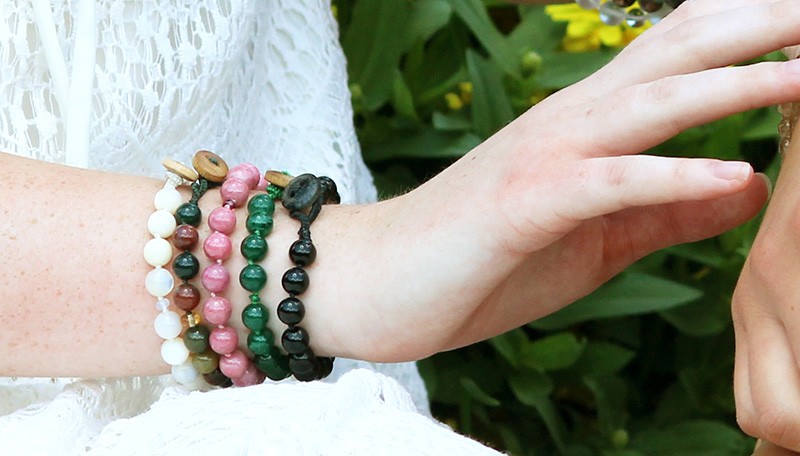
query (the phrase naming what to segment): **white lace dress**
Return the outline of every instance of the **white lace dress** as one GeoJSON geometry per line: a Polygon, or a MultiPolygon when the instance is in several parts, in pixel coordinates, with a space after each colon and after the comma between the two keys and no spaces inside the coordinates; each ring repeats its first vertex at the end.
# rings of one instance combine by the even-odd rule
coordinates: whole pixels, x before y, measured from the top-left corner
{"type": "MultiPolygon", "coordinates": [[[[338,43],[338,31],[327,0],[5,0],[0,3],[0,150],[18,155],[90,168],[161,177],[161,158],[172,157],[188,163],[195,150],[211,149],[232,163],[251,161],[261,167],[329,175],[338,183],[344,203],[369,202],[376,198],[370,175],[362,161],[353,127],[343,55],[338,43]]],[[[290,381],[192,394],[171,383],[169,377],[83,380],[53,379],[0,379],[0,455],[94,455],[267,454],[290,455],[345,454],[498,454],[429,419],[425,388],[413,364],[381,365],[340,359],[328,381],[302,384],[290,381]]]]}

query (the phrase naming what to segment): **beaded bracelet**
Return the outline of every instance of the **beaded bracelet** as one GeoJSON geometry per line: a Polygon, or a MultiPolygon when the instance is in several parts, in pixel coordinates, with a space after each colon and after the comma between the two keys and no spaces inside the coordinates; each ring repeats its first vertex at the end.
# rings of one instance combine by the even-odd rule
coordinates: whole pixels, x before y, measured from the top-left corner
{"type": "Polygon", "coordinates": [[[601,21],[605,24],[611,26],[621,25],[624,21],[629,27],[641,27],[648,21],[655,23],[681,4],[684,0],[638,0],[638,7],[627,9],[635,4],[637,0],[575,0],[580,7],[591,10],[596,8],[599,12],[601,21]]]}
{"type": "Polygon", "coordinates": [[[222,373],[231,379],[236,386],[245,386],[259,383],[264,380],[264,376],[238,347],[238,334],[235,329],[226,325],[232,312],[230,300],[218,295],[228,288],[230,281],[230,274],[222,263],[231,256],[232,246],[229,236],[235,229],[236,219],[233,209],[246,203],[250,192],[258,187],[260,180],[260,174],[257,168],[250,164],[243,164],[231,169],[220,190],[223,206],[214,210],[209,218],[209,226],[216,231],[204,242],[204,250],[208,257],[216,263],[203,270],[202,283],[211,295],[204,305],[204,312],[209,322],[218,326],[211,333],[210,342],[212,350],[219,354],[219,367],[222,373]]]}
{"type": "Polygon", "coordinates": [[[330,357],[316,357],[310,347],[310,339],[306,330],[299,326],[305,314],[304,303],[297,297],[307,290],[310,278],[304,268],[312,264],[316,257],[316,249],[311,239],[310,226],[319,214],[322,204],[332,203],[337,205],[340,201],[335,183],[329,177],[323,176],[318,178],[311,174],[303,174],[292,179],[287,184],[282,196],[282,204],[289,212],[289,216],[301,222],[301,226],[298,232],[299,239],[292,244],[289,251],[290,258],[296,266],[286,271],[282,278],[282,287],[290,295],[278,304],[278,318],[289,327],[282,335],[281,344],[289,354],[289,369],[298,381],[310,381],[323,378],[331,373],[334,359],[330,357]]]}

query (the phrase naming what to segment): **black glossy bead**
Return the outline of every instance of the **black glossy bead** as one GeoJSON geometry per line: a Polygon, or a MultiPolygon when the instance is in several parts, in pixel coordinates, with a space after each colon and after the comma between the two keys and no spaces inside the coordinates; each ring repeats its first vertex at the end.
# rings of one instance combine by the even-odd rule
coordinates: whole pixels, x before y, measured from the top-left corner
{"type": "Polygon", "coordinates": [[[297,267],[290,269],[285,272],[282,278],[282,285],[285,291],[294,295],[299,295],[306,291],[309,285],[309,278],[307,272],[301,268],[297,267]]]}
{"type": "Polygon", "coordinates": [[[299,377],[301,376],[312,374],[314,376],[308,380],[314,380],[318,371],[316,358],[311,350],[309,350],[299,355],[291,354],[289,356],[289,367],[293,375],[295,375],[299,380],[303,380],[299,377]]]}
{"type": "Polygon", "coordinates": [[[676,8],[681,5],[684,1],[685,0],[665,0],[664,3],[665,3],[671,7],[674,8],[676,8]]]}
{"type": "Polygon", "coordinates": [[[330,177],[324,176],[319,177],[319,181],[323,189],[323,204],[339,204],[341,200],[337,187],[334,181],[330,177]]]}
{"type": "Polygon", "coordinates": [[[213,386],[227,387],[232,384],[230,379],[223,374],[219,368],[218,368],[210,373],[203,375],[205,381],[209,384],[213,386]]]}
{"type": "Polygon", "coordinates": [[[188,350],[193,353],[202,353],[209,348],[209,343],[210,331],[205,325],[197,325],[187,329],[183,336],[185,345],[188,350]]]}
{"type": "Polygon", "coordinates": [[[184,203],[176,210],[175,217],[178,224],[187,224],[196,227],[200,225],[202,213],[198,205],[194,203],[184,203]]]}
{"type": "Polygon", "coordinates": [[[299,267],[306,267],[312,264],[316,258],[316,249],[311,240],[309,239],[301,239],[294,242],[291,246],[289,252],[290,259],[299,267]]]}
{"type": "Polygon", "coordinates": [[[288,353],[296,355],[306,352],[309,347],[309,337],[307,332],[302,327],[294,326],[285,330],[282,336],[281,342],[283,347],[288,353]]]}
{"type": "Polygon", "coordinates": [[[304,305],[299,299],[292,297],[288,297],[280,302],[277,309],[277,313],[279,318],[284,324],[293,325],[300,323],[304,317],[305,313],[304,305]]]}
{"type": "Polygon", "coordinates": [[[292,179],[284,190],[282,198],[282,202],[285,208],[291,211],[299,211],[309,207],[322,195],[322,188],[317,178],[311,174],[303,174],[292,179]]]}
{"type": "Polygon", "coordinates": [[[614,4],[620,7],[626,8],[632,5],[636,1],[634,0],[613,0],[614,4]]]}
{"type": "Polygon", "coordinates": [[[639,5],[642,10],[646,12],[651,13],[658,11],[663,5],[663,1],[651,0],[639,0],[639,5]]]}
{"type": "Polygon", "coordinates": [[[177,256],[173,262],[173,270],[176,276],[183,280],[190,280],[198,274],[200,265],[198,260],[192,253],[186,252],[177,256]]]}
{"type": "Polygon", "coordinates": [[[317,357],[318,369],[319,370],[317,379],[322,379],[328,376],[332,372],[333,368],[334,358],[330,357],[317,357]]]}

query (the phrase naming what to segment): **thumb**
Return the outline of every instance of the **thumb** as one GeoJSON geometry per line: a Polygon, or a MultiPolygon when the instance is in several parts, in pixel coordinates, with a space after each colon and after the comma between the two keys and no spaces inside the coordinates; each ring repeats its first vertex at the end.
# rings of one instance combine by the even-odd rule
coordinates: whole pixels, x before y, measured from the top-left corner
{"type": "Polygon", "coordinates": [[[797,456],[798,453],[777,446],[769,442],[759,440],[753,452],[752,456],[797,456]]]}

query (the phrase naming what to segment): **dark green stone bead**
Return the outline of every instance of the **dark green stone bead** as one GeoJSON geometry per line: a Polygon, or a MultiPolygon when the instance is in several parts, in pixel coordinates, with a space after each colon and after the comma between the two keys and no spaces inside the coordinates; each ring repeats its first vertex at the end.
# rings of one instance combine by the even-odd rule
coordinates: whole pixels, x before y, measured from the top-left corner
{"type": "Polygon", "coordinates": [[[240,283],[247,291],[254,293],[263,289],[267,281],[267,275],[265,270],[258,264],[251,264],[242,269],[239,277],[240,283]]]}
{"type": "Polygon", "coordinates": [[[268,244],[264,238],[255,234],[249,234],[242,242],[240,250],[245,259],[255,262],[260,262],[266,257],[268,250],[268,244]]]}
{"type": "Polygon", "coordinates": [[[173,270],[176,276],[183,280],[190,280],[198,274],[200,266],[198,259],[191,253],[186,252],[177,256],[173,262],[173,270]]]}
{"type": "Polygon", "coordinates": [[[266,327],[269,317],[267,309],[262,304],[251,304],[246,306],[242,313],[242,321],[247,328],[253,331],[261,331],[266,327]]]}
{"type": "Polygon", "coordinates": [[[253,213],[248,216],[246,220],[246,228],[251,233],[259,232],[261,236],[267,236],[273,229],[273,217],[264,213],[253,213]]]}
{"type": "Polygon", "coordinates": [[[250,214],[258,212],[264,213],[271,216],[274,212],[275,204],[272,198],[266,194],[258,194],[251,198],[248,204],[248,213],[250,214]]]}
{"type": "Polygon", "coordinates": [[[205,352],[192,356],[191,359],[192,364],[200,374],[209,374],[216,370],[218,366],[219,355],[211,350],[206,350],[205,352]]]}
{"type": "Polygon", "coordinates": [[[275,381],[283,380],[291,375],[288,366],[288,359],[284,356],[283,356],[273,347],[269,354],[265,355],[257,355],[253,358],[257,368],[265,374],[271,379],[275,381]]]}
{"type": "Polygon", "coordinates": [[[247,345],[254,354],[259,355],[264,355],[269,354],[274,343],[274,336],[271,331],[254,331],[249,333],[247,340],[247,345]]]}
{"type": "Polygon", "coordinates": [[[209,340],[210,332],[207,327],[200,325],[196,325],[196,326],[188,328],[184,334],[184,342],[186,347],[190,352],[198,354],[206,351],[209,347],[209,340]]]}
{"type": "Polygon", "coordinates": [[[198,205],[193,203],[184,203],[176,210],[175,217],[178,224],[187,224],[196,227],[198,227],[201,221],[202,213],[198,205]]]}

